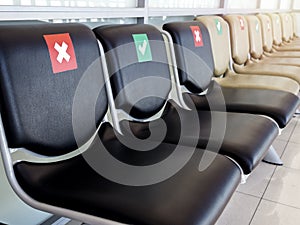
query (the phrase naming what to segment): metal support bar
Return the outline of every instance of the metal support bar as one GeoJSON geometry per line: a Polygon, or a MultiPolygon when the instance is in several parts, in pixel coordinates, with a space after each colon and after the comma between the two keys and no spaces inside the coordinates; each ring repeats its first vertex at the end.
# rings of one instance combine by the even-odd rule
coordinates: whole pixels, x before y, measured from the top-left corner
{"type": "Polygon", "coordinates": [[[272,145],[269,149],[269,150],[266,156],[264,157],[263,162],[269,163],[275,165],[282,166],[283,164],[283,163],[276,151],[274,147],[272,145]]]}

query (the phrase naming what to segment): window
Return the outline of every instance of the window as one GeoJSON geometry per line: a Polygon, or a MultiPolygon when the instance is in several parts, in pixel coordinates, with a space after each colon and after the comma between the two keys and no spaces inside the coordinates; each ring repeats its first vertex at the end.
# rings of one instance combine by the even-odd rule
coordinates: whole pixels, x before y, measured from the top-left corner
{"type": "Polygon", "coordinates": [[[149,0],[149,7],[156,8],[218,8],[220,5],[220,0],[163,0],[165,1],[157,0],[149,0]]]}
{"type": "Polygon", "coordinates": [[[137,1],[135,0],[108,0],[110,1],[104,0],[0,0],[0,5],[12,5],[19,6],[17,5],[24,6],[46,6],[63,7],[63,6],[70,7],[68,6],[75,7],[136,7],[137,5],[137,1]]]}
{"type": "Polygon", "coordinates": [[[261,0],[261,7],[259,8],[264,9],[277,9],[279,1],[278,3],[278,0],[261,0]]]}
{"type": "Polygon", "coordinates": [[[232,8],[245,9],[255,9],[257,6],[257,2],[253,0],[228,0],[228,8],[232,8]]]}

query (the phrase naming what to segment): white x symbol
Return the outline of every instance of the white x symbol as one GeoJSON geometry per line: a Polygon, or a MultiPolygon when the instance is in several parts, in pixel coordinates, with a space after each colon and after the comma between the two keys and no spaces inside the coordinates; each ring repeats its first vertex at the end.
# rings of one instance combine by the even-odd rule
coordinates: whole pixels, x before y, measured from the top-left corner
{"type": "Polygon", "coordinates": [[[201,41],[200,32],[197,30],[195,30],[194,33],[196,37],[196,42],[200,42],[201,41]]]}
{"type": "Polygon", "coordinates": [[[59,53],[57,57],[58,58],[56,58],[59,63],[63,63],[62,62],[64,58],[68,63],[70,59],[70,56],[66,51],[68,47],[68,46],[64,41],[61,46],[56,42],[54,47],[55,49],[59,53]]]}
{"type": "Polygon", "coordinates": [[[243,19],[240,19],[240,23],[241,27],[244,27],[244,23],[243,19]]]}

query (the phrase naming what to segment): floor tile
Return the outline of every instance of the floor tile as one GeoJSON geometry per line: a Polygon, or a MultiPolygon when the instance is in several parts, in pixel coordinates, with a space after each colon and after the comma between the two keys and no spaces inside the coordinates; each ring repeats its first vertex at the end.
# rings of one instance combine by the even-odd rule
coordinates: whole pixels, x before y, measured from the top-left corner
{"type": "Polygon", "coordinates": [[[293,169],[284,167],[277,167],[268,187],[263,197],[264,199],[269,200],[287,205],[299,208],[300,210],[300,170],[293,169]]]}
{"type": "Polygon", "coordinates": [[[296,143],[300,143],[300,122],[298,118],[298,122],[297,125],[296,125],[294,130],[290,138],[290,142],[296,143]]]}
{"type": "Polygon", "coordinates": [[[237,190],[240,192],[258,197],[262,197],[262,196],[265,191],[271,177],[276,167],[276,166],[262,162],[258,165],[258,166],[248,178],[246,183],[244,184],[239,185],[239,186],[237,190]]]}
{"type": "Polygon", "coordinates": [[[235,192],[235,193],[217,222],[216,225],[248,225],[257,207],[260,199],[253,196],[247,195],[237,192],[235,192]]]}
{"type": "Polygon", "coordinates": [[[39,224],[49,218],[51,215],[47,213],[33,209],[22,201],[15,193],[12,189],[6,177],[3,166],[2,162],[1,153],[0,156],[0,211],[0,222],[11,225],[28,225],[39,224]]]}
{"type": "Polygon", "coordinates": [[[281,140],[288,141],[290,138],[295,128],[298,124],[297,123],[298,119],[297,118],[293,118],[289,123],[285,129],[284,128],[280,136],[278,136],[278,139],[281,140]]]}
{"type": "Polygon", "coordinates": [[[285,167],[296,169],[300,170],[300,144],[290,142],[287,146],[284,153],[282,157],[283,162],[285,167]]]}
{"type": "Polygon", "coordinates": [[[281,225],[294,225],[299,224],[300,218],[300,209],[298,209],[291,207],[272,202],[264,200],[262,200],[257,210],[251,223],[251,225],[260,225],[264,224],[281,225]]]}
{"type": "Polygon", "coordinates": [[[277,139],[273,142],[273,146],[280,157],[282,156],[284,151],[286,147],[288,142],[283,140],[277,139]]]}

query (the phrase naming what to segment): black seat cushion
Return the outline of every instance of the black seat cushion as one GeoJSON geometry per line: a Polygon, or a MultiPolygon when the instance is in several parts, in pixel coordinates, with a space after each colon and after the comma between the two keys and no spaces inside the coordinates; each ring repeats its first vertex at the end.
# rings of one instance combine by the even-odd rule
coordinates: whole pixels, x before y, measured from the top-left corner
{"type": "MultiPolygon", "coordinates": [[[[246,113],[266,115],[275,120],[278,124],[280,128],[284,128],[292,118],[300,103],[300,101],[298,97],[290,93],[282,91],[274,90],[253,89],[241,88],[231,88],[221,87],[222,94],[224,97],[226,109],[227,111],[232,112],[246,113]]],[[[218,105],[220,101],[219,88],[219,86],[214,82],[206,96],[201,96],[194,94],[184,94],[185,99],[191,99],[193,103],[198,109],[203,110],[212,110],[208,103],[208,100],[214,103],[214,110],[218,110],[223,111],[224,105],[218,105]]],[[[188,100],[186,102],[192,103],[188,100]]]]}
{"type": "MultiPolygon", "coordinates": [[[[228,156],[235,160],[241,167],[246,175],[251,173],[265,155],[268,149],[275,139],[279,132],[275,123],[267,118],[256,115],[239,113],[227,113],[215,111],[198,111],[197,113],[199,120],[196,122],[192,119],[193,113],[180,108],[175,104],[168,104],[165,112],[162,118],[167,126],[167,132],[164,137],[164,142],[189,146],[196,146],[199,148],[208,148],[209,151],[214,151],[228,156]],[[200,123],[200,127],[198,130],[196,123],[200,123]]],[[[148,138],[153,133],[161,133],[162,128],[161,121],[154,121],[149,123],[131,122],[129,127],[134,135],[140,138],[148,138]],[[151,133],[149,128],[151,126],[151,133]]],[[[122,121],[121,126],[124,133],[128,132],[127,122],[122,121]]],[[[156,136],[151,136],[154,140],[160,138],[156,136]]]]}
{"type": "MultiPolygon", "coordinates": [[[[106,179],[91,168],[83,156],[79,156],[62,162],[43,164],[37,164],[25,162],[20,162],[14,165],[17,179],[27,193],[35,199],[53,205],[125,223],[132,224],[163,225],[187,225],[214,224],[239,183],[240,179],[240,172],[235,164],[223,156],[217,154],[214,160],[207,169],[201,172],[197,169],[204,151],[197,148],[190,161],[180,171],[170,178],[159,183],[146,186],[128,186],[116,183],[106,179]]],[[[113,132],[107,123],[100,131],[104,145],[110,150],[113,142],[113,149],[118,149],[119,154],[130,150],[113,138],[113,132]]],[[[163,155],[165,151],[170,152],[177,146],[170,144],[161,144],[152,151],[163,155]]],[[[135,160],[149,162],[149,156],[135,160]]],[[[98,148],[93,145],[91,149],[98,148]]],[[[192,151],[189,147],[186,151],[192,151]]]]}

